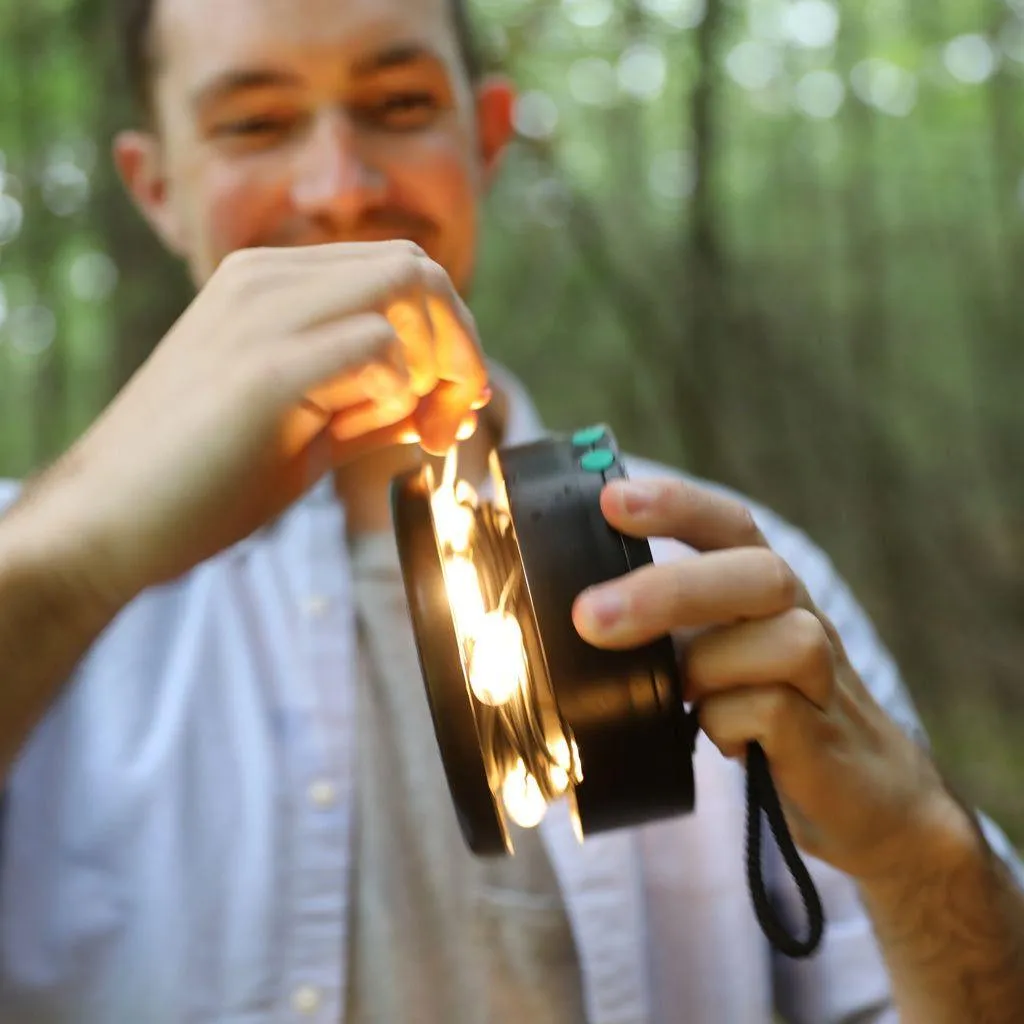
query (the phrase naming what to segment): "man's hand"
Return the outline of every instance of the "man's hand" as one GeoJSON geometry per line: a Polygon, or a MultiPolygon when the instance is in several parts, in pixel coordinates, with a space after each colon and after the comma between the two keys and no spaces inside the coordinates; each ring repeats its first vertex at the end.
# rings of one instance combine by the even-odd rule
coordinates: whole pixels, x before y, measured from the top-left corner
{"type": "Polygon", "coordinates": [[[581,595],[574,612],[578,630],[585,640],[602,647],[634,647],[661,635],[686,633],[692,638],[682,644],[688,700],[696,701],[701,727],[725,756],[742,757],[750,740],[763,746],[794,837],[803,849],[855,877],[881,871],[930,832],[935,816],[950,813],[952,802],[928,756],[894,724],[873,699],[849,663],[835,629],[814,606],[798,578],[767,545],[748,511],[739,503],[682,481],[643,482],[609,484],[602,496],[602,508],[610,524],[628,535],[674,537],[700,552],[699,556],[643,569],[581,595]]]}
{"type": "Polygon", "coordinates": [[[698,551],[696,557],[642,569],[580,595],[573,612],[580,635],[598,647],[633,647],[661,635],[677,633],[684,655],[689,700],[696,701],[703,730],[726,756],[742,757],[748,741],[757,740],[764,749],[794,837],[803,848],[857,880],[888,967],[899,1019],[910,1024],[1018,1024],[1024,1007],[1024,894],[989,848],[976,824],[948,791],[926,753],[888,718],[851,667],[835,629],[814,605],[786,563],[770,550],[744,506],[704,489],[678,481],[611,483],[602,494],[602,508],[610,524],[628,535],[674,537],[698,551]]]}
{"type": "Polygon", "coordinates": [[[392,242],[241,251],[227,258],[139,372],[80,442],[36,486],[37,519],[83,532],[102,587],[123,603],[144,587],[172,578],[251,532],[280,511],[323,473],[365,451],[417,436],[430,451],[444,450],[486,400],[486,374],[473,320],[444,271],[412,243],[392,242]]]}

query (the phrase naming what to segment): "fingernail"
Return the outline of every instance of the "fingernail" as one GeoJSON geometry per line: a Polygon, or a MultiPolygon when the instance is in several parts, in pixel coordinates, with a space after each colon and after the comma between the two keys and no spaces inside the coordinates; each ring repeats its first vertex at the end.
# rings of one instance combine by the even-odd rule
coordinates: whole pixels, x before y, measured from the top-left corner
{"type": "Polygon", "coordinates": [[[644,512],[650,508],[658,494],[658,485],[650,482],[638,481],[628,481],[617,485],[623,508],[628,514],[636,514],[644,512]]]}
{"type": "Polygon", "coordinates": [[[625,601],[613,590],[594,590],[585,595],[581,605],[584,616],[592,626],[599,630],[606,630],[614,626],[623,616],[625,612],[625,601]]]}
{"type": "Polygon", "coordinates": [[[486,407],[491,400],[492,396],[492,389],[489,387],[485,387],[478,398],[472,403],[471,408],[472,410],[477,411],[486,407]]]}

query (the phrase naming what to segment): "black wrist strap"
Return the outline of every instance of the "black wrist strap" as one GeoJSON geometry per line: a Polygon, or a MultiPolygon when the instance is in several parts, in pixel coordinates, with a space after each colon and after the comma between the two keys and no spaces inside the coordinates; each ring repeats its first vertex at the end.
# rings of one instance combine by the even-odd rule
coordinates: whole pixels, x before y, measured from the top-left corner
{"type": "Polygon", "coordinates": [[[748,883],[757,917],[763,931],[771,944],[783,954],[794,959],[805,958],[814,953],[820,944],[824,927],[824,914],[820,898],[810,874],[797,849],[789,831],[763,748],[755,741],[747,746],[747,869],[748,883]],[[762,812],[766,815],[774,838],[802,899],[808,919],[808,935],[803,941],[790,934],[776,913],[765,887],[761,860],[762,812]]]}

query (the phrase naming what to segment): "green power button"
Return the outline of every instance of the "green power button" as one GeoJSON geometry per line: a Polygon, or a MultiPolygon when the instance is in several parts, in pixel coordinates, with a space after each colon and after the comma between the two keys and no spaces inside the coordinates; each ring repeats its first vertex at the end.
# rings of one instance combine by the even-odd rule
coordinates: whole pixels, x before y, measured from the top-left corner
{"type": "Polygon", "coordinates": [[[585,453],[581,458],[580,463],[582,470],[589,472],[603,472],[610,468],[615,462],[615,457],[614,452],[609,449],[596,449],[585,453]]]}
{"type": "Polygon", "coordinates": [[[581,447],[589,447],[601,441],[606,435],[606,431],[604,427],[600,425],[593,426],[581,429],[575,432],[572,437],[572,442],[574,446],[581,447]]]}

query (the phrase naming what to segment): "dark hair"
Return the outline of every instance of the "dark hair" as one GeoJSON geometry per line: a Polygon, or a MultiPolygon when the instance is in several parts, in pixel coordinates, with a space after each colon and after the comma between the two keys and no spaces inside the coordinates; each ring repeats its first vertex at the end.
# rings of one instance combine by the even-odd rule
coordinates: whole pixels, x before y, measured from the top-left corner
{"type": "MultiPolygon", "coordinates": [[[[151,112],[151,93],[153,68],[152,23],[156,0],[117,0],[117,28],[127,82],[135,100],[143,112],[151,112]]],[[[469,9],[470,0],[448,0],[460,55],[470,80],[477,81],[484,72],[484,62],[473,26],[469,9]]]]}

